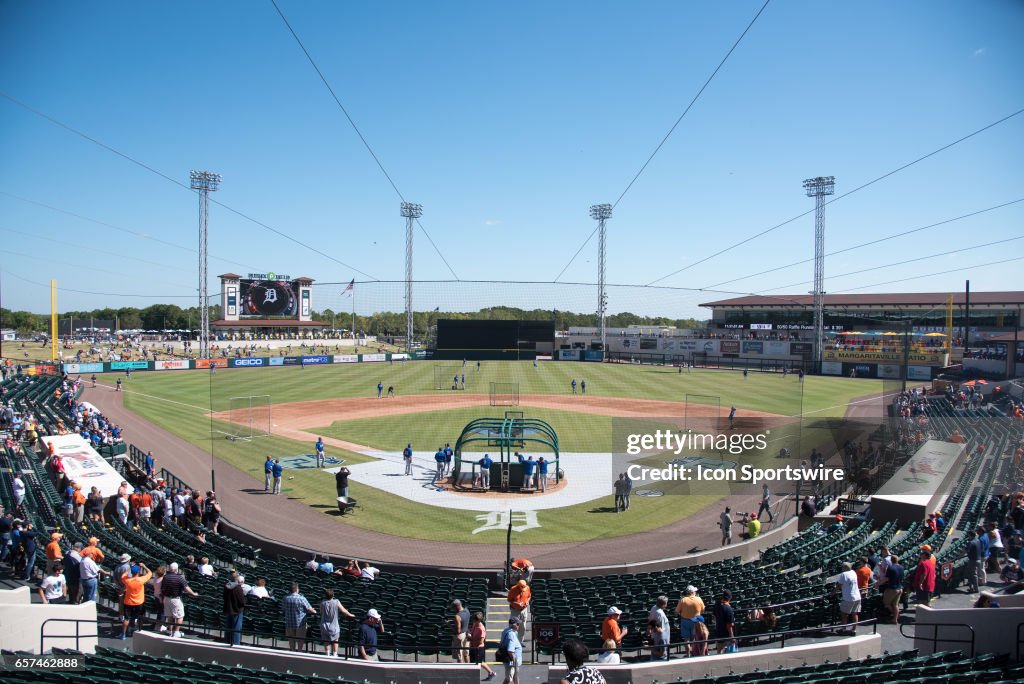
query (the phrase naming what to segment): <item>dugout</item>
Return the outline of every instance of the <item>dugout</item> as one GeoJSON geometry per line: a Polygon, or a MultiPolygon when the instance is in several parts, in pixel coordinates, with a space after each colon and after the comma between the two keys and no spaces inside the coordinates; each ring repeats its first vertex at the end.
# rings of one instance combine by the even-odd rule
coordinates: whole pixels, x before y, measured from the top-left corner
{"type": "Polygon", "coordinates": [[[475,486],[480,467],[478,461],[485,452],[494,460],[490,470],[490,490],[505,491],[521,491],[523,482],[523,465],[514,457],[517,451],[537,457],[542,456],[552,464],[548,471],[548,484],[555,486],[563,476],[559,468],[559,444],[557,435],[552,426],[543,420],[526,418],[521,411],[506,411],[504,418],[496,417],[478,418],[465,425],[456,442],[454,452],[452,481],[455,487],[461,490],[479,490],[475,486]]]}
{"type": "Polygon", "coordinates": [[[552,355],[554,347],[554,320],[472,320],[438,319],[437,324],[437,335],[433,358],[437,360],[533,360],[539,355],[552,355]]]}

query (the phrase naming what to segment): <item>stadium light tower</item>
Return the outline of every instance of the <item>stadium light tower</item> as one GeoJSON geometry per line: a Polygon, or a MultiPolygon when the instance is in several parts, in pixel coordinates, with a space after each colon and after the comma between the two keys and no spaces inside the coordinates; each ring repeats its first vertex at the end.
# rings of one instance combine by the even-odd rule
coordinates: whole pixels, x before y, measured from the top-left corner
{"type": "Polygon", "coordinates": [[[815,243],[813,295],[815,343],[815,372],[820,374],[823,354],[824,320],[824,292],[823,288],[824,254],[824,239],[825,223],[824,218],[825,196],[834,194],[835,178],[830,176],[818,177],[804,180],[803,186],[808,197],[814,197],[816,201],[815,212],[815,243]]]}
{"type": "Polygon", "coordinates": [[[414,221],[422,216],[422,205],[406,202],[401,202],[401,214],[406,220],[406,268],[405,291],[406,321],[406,334],[407,342],[406,347],[409,352],[413,351],[413,314],[412,293],[413,271],[413,229],[414,221]]]}
{"type": "Polygon", "coordinates": [[[208,193],[217,191],[222,178],[220,174],[207,171],[198,171],[192,170],[190,174],[191,188],[198,191],[199,201],[199,292],[200,326],[199,358],[209,358],[209,342],[210,328],[208,300],[208,193]]]}
{"type": "Polygon", "coordinates": [[[590,206],[590,216],[598,222],[598,232],[599,236],[598,249],[598,307],[597,311],[602,347],[602,355],[606,357],[607,351],[606,316],[607,305],[606,284],[606,221],[612,217],[613,206],[609,204],[598,204],[590,206]]]}

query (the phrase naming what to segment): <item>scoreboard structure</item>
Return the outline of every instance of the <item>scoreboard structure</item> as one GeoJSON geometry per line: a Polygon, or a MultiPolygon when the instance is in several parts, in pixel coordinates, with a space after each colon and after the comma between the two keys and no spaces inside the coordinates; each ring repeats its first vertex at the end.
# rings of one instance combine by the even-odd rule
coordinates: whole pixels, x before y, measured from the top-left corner
{"type": "Polygon", "coordinates": [[[244,331],[251,332],[263,329],[285,332],[325,328],[324,324],[312,320],[313,303],[312,298],[313,279],[267,272],[263,273],[251,273],[246,276],[230,273],[220,275],[222,319],[211,323],[211,327],[221,331],[244,331]]]}
{"type": "Polygon", "coordinates": [[[540,355],[549,355],[554,351],[554,320],[476,320],[438,319],[437,324],[437,336],[433,358],[444,360],[531,360],[540,355]]]}

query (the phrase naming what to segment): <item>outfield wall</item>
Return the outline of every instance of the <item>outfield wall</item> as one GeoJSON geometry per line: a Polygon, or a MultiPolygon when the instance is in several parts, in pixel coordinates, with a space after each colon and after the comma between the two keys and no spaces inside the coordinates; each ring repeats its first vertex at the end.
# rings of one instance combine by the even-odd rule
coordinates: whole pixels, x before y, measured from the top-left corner
{"type": "Polygon", "coordinates": [[[207,359],[171,359],[155,361],[130,361],[75,363],[67,363],[63,365],[64,371],[70,375],[83,375],[130,371],[164,371],[221,368],[252,368],[267,367],[329,365],[341,363],[376,363],[424,359],[425,355],[421,351],[411,353],[384,353],[284,356],[260,357],[227,357],[207,359]]]}

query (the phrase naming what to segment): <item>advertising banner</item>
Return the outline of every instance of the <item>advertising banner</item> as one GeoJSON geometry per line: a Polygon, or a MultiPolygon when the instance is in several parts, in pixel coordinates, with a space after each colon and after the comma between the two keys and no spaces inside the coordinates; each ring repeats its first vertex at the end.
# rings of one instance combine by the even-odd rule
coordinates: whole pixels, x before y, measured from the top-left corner
{"type": "Polygon", "coordinates": [[[235,316],[237,313],[237,293],[235,287],[227,287],[227,316],[235,316]]]}
{"type": "Polygon", "coordinates": [[[742,353],[749,354],[763,354],[763,342],[758,340],[747,340],[742,342],[742,353]]]}
{"type": "Polygon", "coordinates": [[[764,352],[766,355],[777,356],[789,356],[788,343],[781,341],[764,341],[764,352]]]}
{"type": "Polygon", "coordinates": [[[149,362],[145,361],[119,361],[115,362],[110,362],[110,370],[123,370],[130,369],[134,370],[139,369],[149,369],[149,362]]]}
{"type": "Polygon", "coordinates": [[[330,356],[322,355],[315,355],[311,356],[302,356],[302,365],[310,365],[329,364],[333,361],[330,356]]]}
{"type": "Polygon", "coordinates": [[[658,340],[655,338],[641,338],[639,346],[641,350],[650,350],[657,349],[658,344],[658,340]]]}
{"type": "Polygon", "coordinates": [[[751,323],[749,327],[751,331],[752,330],[762,330],[769,331],[773,327],[771,323],[751,323]]]}
{"type": "Polygon", "coordinates": [[[406,360],[410,358],[408,353],[391,353],[391,360],[406,360]]]}
{"type": "Polygon", "coordinates": [[[287,366],[297,365],[301,365],[302,357],[296,356],[284,356],[286,357],[281,357],[282,361],[282,365],[287,366]]]}
{"type": "Polygon", "coordinates": [[[270,357],[268,366],[284,366],[284,357],[270,357]]]}
{"type": "Polygon", "coordinates": [[[804,342],[792,342],[790,345],[790,354],[795,355],[810,356],[813,351],[813,344],[804,342]]]}
{"type": "Polygon", "coordinates": [[[580,350],[574,349],[562,349],[558,351],[558,359],[564,361],[575,361],[579,360],[580,356],[580,350]]]}
{"type": "Polygon", "coordinates": [[[267,359],[261,358],[234,358],[230,360],[229,367],[262,367],[268,365],[267,359]]]}
{"type": "Polygon", "coordinates": [[[387,360],[387,355],[383,353],[376,353],[374,354],[365,354],[361,355],[361,362],[382,362],[387,360]]]}
{"type": "Polygon", "coordinates": [[[584,350],[583,355],[583,361],[594,361],[599,362],[603,360],[603,352],[598,350],[584,350]]]}
{"type": "MultiPolygon", "coordinates": [[[[902,351],[882,352],[851,350],[852,351],[827,349],[823,353],[823,359],[833,361],[841,361],[851,363],[878,363],[885,362],[902,364],[904,357],[902,351]]],[[[946,355],[941,353],[924,353],[912,351],[909,355],[909,361],[916,365],[922,365],[942,367],[946,365],[946,355]]]]}
{"type": "Polygon", "coordinates": [[[104,373],[104,363],[82,363],[80,364],[64,364],[65,371],[70,374],[104,373]]]}
{"type": "Polygon", "coordinates": [[[190,369],[191,365],[189,360],[163,360],[154,362],[155,370],[167,370],[190,369]]]}
{"type": "Polygon", "coordinates": [[[349,354],[345,355],[333,355],[333,363],[358,363],[359,359],[359,356],[355,354],[349,354]]]}
{"type": "MultiPolygon", "coordinates": [[[[40,438],[57,456],[61,457],[65,472],[70,480],[81,484],[84,492],[90,490],[93,486],[97,487],[104,496],[115,496],[123,478],[117,470],[105,460],[78,434],[44,436],[40,438]]],[[[129,483],[128,492],[134,492],[133,488],[129,483]]]]}
{"type": "Polygon", "coordinates": [[[885,379],[898,379],[901,377],[900,366],[893,364],[878,364],[877,369],[877,377],[885,379]]]}
{"type": "Polygon", "coordinates": [[[719,343],[721,354],[734,353],[738,354],[740,351],[740,342],[735,340],[721,340],[719,343]]]}
{"type": "Polygon", "coordinates": [[[823,361],[821,365],[821,371],[823,375],[832,375],[837,376],[842,375],[843,370],[843,366],[841,362],[829,361],[823,361]]]}
{"type": "Polygon", "coordinates": [[[302,289],[301,294],[302,294],[301,301],[301,314],[304,318],[310,315],[310,291],[307,289],[302,289]]]}
{"type": "Polygon", "coordinates": [[[932,379],[932,368],[928,366],[908,366],[908,379],[919,380],[923,380],[927,381],[932,379]]]}
{"type": "Polygon", "coordinates": [[[228,367],[228,359],[224,358],[217,359],[199,359],[195,360],[195,368],[200,369],[207,369],[212,367],[217,368],[224,368],[228,367]]]}

